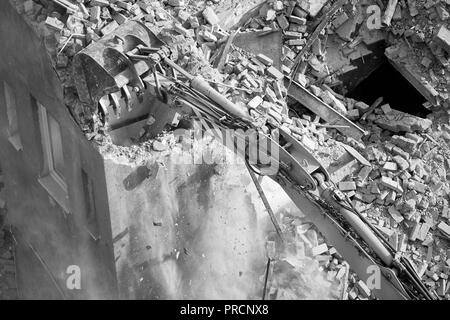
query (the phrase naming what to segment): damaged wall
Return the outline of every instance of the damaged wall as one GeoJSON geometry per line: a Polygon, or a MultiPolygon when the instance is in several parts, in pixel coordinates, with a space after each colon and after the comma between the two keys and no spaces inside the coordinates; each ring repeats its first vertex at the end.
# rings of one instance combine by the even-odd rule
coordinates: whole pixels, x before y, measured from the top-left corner
{"type": "Polygon", "coordinates": [[[258,227],[257,215],[244,185],[249,183],[249,178],[244,165],[181,164],[177,159],[176,152],[172,150],[171,154],[162,162],[153,158],[140,166],[118,162],[112,154],[105,162],[116,262],[121,298],[170,299],[244,299],[260,296],[262,288],[258,278],[263,272],[265,258],[262,239],[263,234],[258,227]]]}
{"type": "Polygon", "coordinates": [[[103,205],[105,197],[103,170],[101,157],[84,138],[78,127],[73,121],[63,102],[62,88],[42,43],[31,29],[10,5],[8,1],[2,1],[0,5],[0,38],[2,39],[0,69],[0,121],[2,130],[0,136],[0,157],[4,174],[10,223],[16,225],[18,279],[21,298],[54,298],[61,299],[63,295],[72,298],[85,298],[110,297],[114,292],[113,265],[104,263],[111,260],[112,250],[101,240],[95,244],[90,238],[86,229],[88,225],[86,220],[81,168],[85,171],[95,185],[95,198],[100,228],[99,232],[101,239],[108,239],[108,224],[100,223],[108,219],[107,207],[103,205]],[[64,174],[68,188],[69,212],[65,212],[49,194],[37,180],[42,174],[43,156],[36,100],[40,102],[53,117],[59,122],[61,130],[65,168],[64,174]],[[21,150],[16,150],[9,141],[8,123],[3,86],[5,80],[14,92],[17,110],[21,150]],[[66,270],[69,265],[78,265],[81,269],[81,290],[70,291],[66,287],[66,270]],[[52,275],[56,281],[56,286],[52,279],[52,275]]]}
{"type": "MultiPolygon", "coordinates": [[[[125,149],[103,148],[108,187],[114,248],[120,298],[132,299],[261,299],[267,258],[265,248],[267,241],[273,237],[274,229],[264,206],[243,162],[222,151],[224,147],[216,141],[209,142],[206,138],[194,146],[195,161],[189,162],[191,156],[182,143],[172,145],[167,152],[154,152],[134,161],[129,161],[125,149]],[[204,162],[200,163],[199,155],[203,155],[204,162]]],[[[318,262],[305,255],[305,250],[291,251],[282,254],[283,260],[274,264],[274,280],[270,287],[270,294],[280,299],[326,299],[335,298],[335,286],[326,280],[318,262]],[[292,281],[287,283],[282,270],[287,270],[292,281]],[[293,261],[304,267],[293,268],[293,261]]],[[[304,216],[277,184],[268,178],[262,183],[275,212],[289,241],[288,247],[292,248],[297,241],[291,233],[292,226],[306,223],[304,216]]],[[[319,246],[318,237],[309,225],[303,225],[308,237],[312,236],[312,246],[319,246]]],[[[307,248],[307,256],[311,249],[307,248]]]]}

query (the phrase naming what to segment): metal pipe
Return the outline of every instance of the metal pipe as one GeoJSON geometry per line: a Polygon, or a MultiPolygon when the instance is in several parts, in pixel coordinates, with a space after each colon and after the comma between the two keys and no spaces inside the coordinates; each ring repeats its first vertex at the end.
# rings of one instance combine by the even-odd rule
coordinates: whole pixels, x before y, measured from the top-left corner
{"type": "Polygon", "coordinates": [[[252,119],[247,111],[232,102],[209,85],[209,83],[199,76],[194,76],[189,73],[168,58],[164,58],[164,62],[182,74],[190,80],[192,88],[198,91],[212,100],[222,107],[226,111],[234,116],[240,118],[251,123],[252,119]]]}
{"type": "Polygon", "coordinates": [[[377,255],[384,263],[387,266],[391,266],[393,261],[393,257],[389,251],[372,231],[355,213],[351,211],[341,207],[340,212],[345,219],[365,241],[369,246],[377,255]]]}
{"type": "Polygon", "coordinates": [[[277,233],[282,242],[284,242],[284,239],[281,228],[270,205],[268,200],[254,172],[250,169],[249,164],[247,164],[247,168],[251,178],[266,209],[272,222],[277,233]]]}
{"type": "Polygon", "coordinates": [[[263,291],[262,300],[266,300],[267,289],[268,279],[269,279],[269,275],[271,264],[271,260],[269,257],[267,260],[265,276],[264,281],[263,291]]]}
{"type": "Polygon", "coordinates": [[[314,177],[317,181],[320,189],[321,196],[329,203],[333,205],[338,208],[340,213],[344,218],[352,227],[356,232],[367,244],[376,254],[383,262],[388,267],[392,266],[394,258],[389,251],[383,244],[373,231],[352,211],[345,208],[337,201],[334,198],[331,194],[332,190],[326,186],[325,182],[321,174],[315,174],[314,177]]]}
{"type": "Polygon", "coordinates": [[[188,79],[191,81],[194,79],[194,76],[193,76],[178,65],[168,58],[164,58],[164,63],[165,63],[182,74],[183,75],[188,79]]]}
{"type": "Polygon", "coordinates": [[[232,102],[224,96],[211,87],[205,80],[198,76],[191,81],[192,88],[200,92],[218,104],[231,114],[242,119],[246,121],[251,122],[252,120],[248,112],[242,108],[232,102]]]}

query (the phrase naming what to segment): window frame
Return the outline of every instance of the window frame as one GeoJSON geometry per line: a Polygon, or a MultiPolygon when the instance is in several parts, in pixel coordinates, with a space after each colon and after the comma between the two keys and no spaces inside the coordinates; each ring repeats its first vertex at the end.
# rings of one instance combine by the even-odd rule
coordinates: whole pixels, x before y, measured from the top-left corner
{"type": "MultiPolygon", "coordinates": [[[[42,171],[38,179],[39,183],[43,186],[56,202],[69,214],[68,189],[64,173],[58,173],[54,164],[54,151],[52,148],[53,144],[51,138],[49,123],[49,115],[59,126],[59,132],[61,141],[62,141],[61,126],[56,120],[40,102],[36,100],[38,110],[39,128],[40,128],[43,163],[42,171]]],[[[62,157],[64,160],[64,153],[63,148],[59,151],[62,153],[62,157]]]]}
{"type": "Polygon", "coordinates": [[[18,152],[23,149],[20,134],[18,117],[17,106],[17,99],[16,94],[11,85],[7,82],[3,80],[3,90],[6,109],[6,116],[8,123],[8,127],[7,131],[8,135],[8,140],[18,152]],[[11,112],[14,112],[13,117],[11,117],[11,112]],[[12,118],[14,118],[14,123],[12,123],[12,118]]]}

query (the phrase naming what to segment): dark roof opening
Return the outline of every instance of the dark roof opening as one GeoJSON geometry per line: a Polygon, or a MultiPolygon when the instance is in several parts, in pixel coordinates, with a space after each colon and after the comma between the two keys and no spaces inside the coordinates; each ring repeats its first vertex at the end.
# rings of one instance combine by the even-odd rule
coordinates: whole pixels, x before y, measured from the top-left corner
{"type": "Polygon", "coordinates": [[[392,66],[386,59],[382,64],[365,79],[358,84],[354,89],[347,94],[347,96],[364,102],[370,105],[379,97],[384,97],[383,104],[388,103],[391,108],[421,117],[425,117],[432,112],[422,105],[427,100],[392,66]]]}

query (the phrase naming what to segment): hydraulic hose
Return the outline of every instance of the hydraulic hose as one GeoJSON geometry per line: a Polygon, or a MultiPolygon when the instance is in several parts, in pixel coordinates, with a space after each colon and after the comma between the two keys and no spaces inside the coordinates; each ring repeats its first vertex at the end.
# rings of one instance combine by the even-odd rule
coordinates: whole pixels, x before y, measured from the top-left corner
{"type": "Polygon", "coordinates": [[[317,180],[321,195],[327,202],[331,204],[338,209],[343,218],[349,223],[356,232],[367,244],[383,262],[387,267],[391,267],[393,262],[394,258],[390,252],[372,230],[353,212],[347,209],[343,206],[334,198],[332,194],[332,190],[325,184],[324,178],[322,174],[315,174],[314,177],[317,180]]]}

